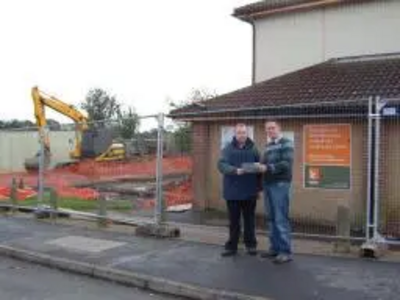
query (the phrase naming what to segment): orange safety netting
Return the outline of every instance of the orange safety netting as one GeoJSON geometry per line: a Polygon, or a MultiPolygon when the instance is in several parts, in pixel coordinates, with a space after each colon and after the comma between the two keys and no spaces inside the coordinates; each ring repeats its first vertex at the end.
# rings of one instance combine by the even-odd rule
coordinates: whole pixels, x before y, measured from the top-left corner
{"type": "MultiPolygon", "coordinates": [[[[36,191],[33,190],[28,188],[23,188],[25,189],[17,189],[16,192],[16,196],[17,200],[21,201],[26,199],[31,198],[37,195],[36,191]]],[[[11,188],[7,187],[0,187],[0,200],[2,201],[7,200],[10,198],[11,194],[11,188]]]]}
{"type": "MultiPolygon", "coordinates": [[[[164,191],[164,198],[166,207],[170,207],[185,204],[190,204],[193,202],[192,185],[191,180],[186,180],[178,184],[168,187],[164,191]]],[[[140,209],[151,209],[155,207],[155,199],[144,199],[140,205],[140,209]]]]}
{"type": "MultiPolygon", "coordinates": [[[[127,177],[132,177],[155,176],[156,172],[156,158],[150,156],[149,158],[130,162],[105,162],[83,161],[76,165],[68,167],[56,171],[54,172],[62,173],[66,172],[75,174],[79,174],[91,179],[115,179],[127,177]]],[[[187,172],[190,172],[192,168],[192,160],[188,157],[171,157],[163,159],[163,174],[175,174],[187,172]]]]}
{"type": "Polygon", "coordinates": [[[168,207],[173,206],[184,204],[188,204],[192,203],[192,196],[193,198],[192,189],[192,185],[190,180],[186,180],[178,185],[166,189],[164,193],[165,200],[168,207]]]}
{"type": "MultiPolygon", "coordinates": [[[[45,179],[45,186],[55,188],[61,197],[71,197],[89,200],[97,199],[99,195],[95,189],[89,188],[82,188],[74,187],[78,184],[90,184],[104,181],[124,179],[128,178],[134,180],[135,178],[154,177],[156,174],[156,158],[152,157],[146,159],[127,162],[105,162],[83,161],[76,165],[46,172],[45,179]]],[[[36,174],[30,174],[23,172],[11,174],[0,174],[0,199],[8,199],[9,195],[9,188],[12,178],[23,181],[24,186],[31,187],[37,186],[38,178],[36,174]]],[[[163,159],[163,174],[171,174],[190,173],[192,168],[192,161],[190,157],[169,157],[163,159]]],[[[178,203],[179,201],[187,203],[189,197],[184,195],[186,187],[180,187],[180,190],[166,190],[167,203],[178,203]],[[178,194],[180,198],[185,200],[178,200],[178,194]]],[[[17,193],[17,198],[22,200],[36,195],[36,192],[29,188],[20,188],[17,193]]]]}

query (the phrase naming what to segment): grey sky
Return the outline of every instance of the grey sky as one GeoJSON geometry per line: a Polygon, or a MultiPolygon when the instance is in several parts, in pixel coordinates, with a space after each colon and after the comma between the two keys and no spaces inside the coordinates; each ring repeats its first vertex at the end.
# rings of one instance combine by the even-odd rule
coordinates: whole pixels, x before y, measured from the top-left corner
{"type": "MultiPolygon", "coordinates": [[[[185,98],[192,88],[203,87],[214,89],[221,93],[248,85],[251,78],[251,30],[250,26],[232,17],[231,13],[235,7],[255,1],[249,0],[154,0],[150,1],[138,0],[2,0],[0,4],[0,35],[2,39],[0,50],[1,113],[0,119],[21,118],[33,119],[30,88],[34,85],[72,104],[79,104],[90,87],[102,87],[114,94],[127,105],[134,105],[140,114],[153,114],[166,109],[166,97],[177,100],[185,98]]],[[[48,114],[62,121],[56,114],[48,114]]]]}

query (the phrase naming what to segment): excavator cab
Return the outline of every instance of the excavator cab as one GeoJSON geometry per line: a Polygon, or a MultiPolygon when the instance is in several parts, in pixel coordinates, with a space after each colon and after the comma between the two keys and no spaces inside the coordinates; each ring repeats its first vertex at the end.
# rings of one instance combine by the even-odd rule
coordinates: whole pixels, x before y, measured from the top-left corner
{"type": "Polygon", "coordinates": [[[113,136],[113,130],[106,128],[91,128],[82,133],[81,156],[83,158],[90,158],[100,162],[100,161],[121,160],[125,159],[126,156],[125,149],[126,148],[124,144],[115,142],[113,136]]]}

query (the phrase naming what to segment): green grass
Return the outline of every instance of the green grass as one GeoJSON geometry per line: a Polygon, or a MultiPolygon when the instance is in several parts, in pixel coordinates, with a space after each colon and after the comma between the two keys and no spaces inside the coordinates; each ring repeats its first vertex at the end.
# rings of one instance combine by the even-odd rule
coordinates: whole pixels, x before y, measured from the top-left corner
{"type": "MultiPolygon", "coordinates": [[[[76,210],[81,211],[94,211],[98,209],[98,202],[95,200],[84,200],[77,198],[71,198],[65,197],[67,198],[58,198],[58,207],[61,208],[76,210]]],[[[106,202],[107,210],[128,211],[133,209],[132,201],[126,200],[114,200],[106,202]]],[[[38,205],[38,199],[35,197],[22,201],[18,201],[18,206],[26,206],[30,207],[38,205]]],[[[45,196],[43,204],[50,205],[49,198],[48,196],[45,196]]]]}

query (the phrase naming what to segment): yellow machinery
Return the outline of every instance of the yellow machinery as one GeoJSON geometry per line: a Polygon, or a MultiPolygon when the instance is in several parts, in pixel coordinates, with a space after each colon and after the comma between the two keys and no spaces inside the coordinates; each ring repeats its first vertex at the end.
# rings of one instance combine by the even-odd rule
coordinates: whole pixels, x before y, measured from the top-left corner
{"type": "MultiPolygon", "coordinates": [[[[45,107],[50,108],[67,117],[74,121],[76,126],[75,133],[75,143],[74,148],[69,155],[72,161],[66,162],[64,163],[60,162],[59,165],[75,163],[84,158],[92,158],[97,162],[108,161],[121,160],[125,158],[125,147],[123,143],[112,143],[108,145],[106,150],[101,153],[92,155],[87,155],[88,151],[83,151],[83,144],[86,131],[89,131],[88,118],[82,113],[71,105],[69,105],[54,97],[47,95],[38,89],[38,87],[33,87],[31,93],[34,104],[34,112],[37,126],[38,126],[40,138],[44,145],[45,163],[46,167],[49,166],[51,158],[51,153],[49,136],[46,129],[47,123],[45,112],[45,107]]],[[[37,170],[39,167],[39,153],[33,158],[27,159],[25,162],[25,167],[28,171],[37,170]]],[[[94,153],[94,151],[90,151],[89,152],[94,153]]]]}

